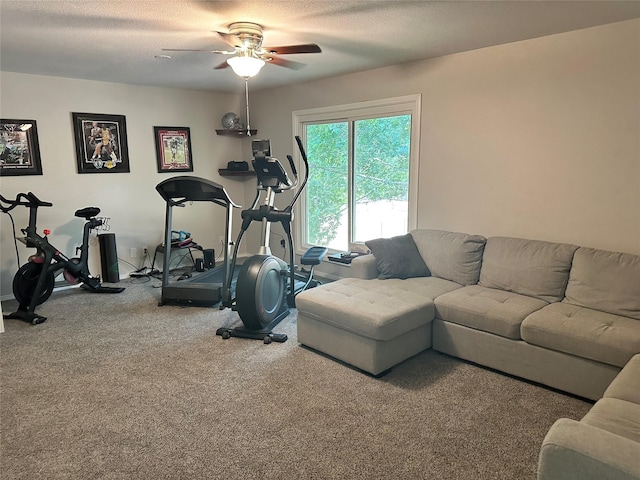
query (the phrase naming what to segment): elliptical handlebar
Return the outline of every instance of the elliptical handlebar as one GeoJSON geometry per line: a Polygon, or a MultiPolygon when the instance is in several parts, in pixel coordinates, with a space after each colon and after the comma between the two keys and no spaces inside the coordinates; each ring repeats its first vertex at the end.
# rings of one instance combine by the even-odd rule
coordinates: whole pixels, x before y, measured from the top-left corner
{"type": "MultiPolygon", "coordinates": [[[[300,137],[296,135],[295,138],[305,166],[305,173],[303,182],[290,203],[288,207],[289,209],[293,207],[305,187],[309,177],[309,168],[308,159],[305,151],[300,137]]],[[[294,165],[293,159],[290,155],[286,155],[291,165],[297,180],[298,176],[294,165]]]]}
{"type": "Polygon", "coordinates": [[[288,160],[289,159],[292,170],[293,178],[293,182],[285,188],[281,189],[282,191],[289,190],[293,189],[297,187],[299,183],[299,179],[297,171],[294,166],[292,161],[293,160],[289,158],[290,156],[291,155],[287,155],[288,160]]]}
{"type": "Polygon", "coordinates": [[[307,156],[302,143],[300,136],[296,135],[295,138],[296,141],[302,156],[305,163],[306,164],[308,165],[308,161],[307,156]]]}
{"type": "Polygon", "coordinates": [[[31,192],[26,193],[17,193],[15,200],[11,200],[7,199],[0,194],[0,208],[3,213],[7,213],[17,206],[38,207],[49,207],[53,206],[53,203],[40,200],[36,195],[31,192]],[[3,203],[10,206],[8,207],[1,204],[3,203]],[[22,197],[26,201],[21,201],[22,197]]]}
{"type": "Polygon", "coordinates": [[[289,161],[290,167],[295,178],[297,179],[298,176],[296,166],[295,168],[295,164],[291,155],[287,155],[287,157],[289,161]]]}

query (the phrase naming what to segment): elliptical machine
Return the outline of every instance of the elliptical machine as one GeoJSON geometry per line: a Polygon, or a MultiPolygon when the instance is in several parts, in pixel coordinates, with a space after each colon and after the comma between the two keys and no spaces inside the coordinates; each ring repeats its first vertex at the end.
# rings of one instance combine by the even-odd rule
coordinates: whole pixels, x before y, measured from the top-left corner
{"type": "Polygon", "coordinates": [[[235,286],[235,299],[231,292],[231,276],[227,277],[221,308],[230,308],[237,310],[244,327],[232,328],[219,328],[215,333],[226,339],[233,337],[261,339],[267,344],[273,341],[284,342],[288,339],[285,334],[274,334],[271,329],[289,314],[289,308],[295,307],[295,296],[312,284],[313,268],[320,263],[327,251],[325,247],[312,247],[302,256],[301,263],[311,268],[304,282],[297,282],[300,287],[296,288],[296,279],[293,241],[291,231],[291,223],[293,219],[293,207],[307,183],[309,172],[308,161],[300,138],[295,136],[305,167],[304,180],[288,206],[281,211],[274,207],[275,195],[294,188],[298,185],[298,174],[292,157],[287,155],[294,180],[290,179],[282,165],[276,158],[271,157],[270,144],[268,140],[253,141],[252,146],[254,158],[252,164],[257,176],[257,193],[250,209],[242,211],[242,225],[234,247],[230,271],[234,270],[240,245],[244,234],[254,220],[262,223],[261,246],[258,254],[254,255],[244,262],[238,274],[235,286]],[[269,245],[270,227],[275,221],[281,224],[287,236],[289,259],[288,264],[281,259],[272,255],[269,245]],[[257,208],[262,192],[265,192],[264,203],[257,208]]]}

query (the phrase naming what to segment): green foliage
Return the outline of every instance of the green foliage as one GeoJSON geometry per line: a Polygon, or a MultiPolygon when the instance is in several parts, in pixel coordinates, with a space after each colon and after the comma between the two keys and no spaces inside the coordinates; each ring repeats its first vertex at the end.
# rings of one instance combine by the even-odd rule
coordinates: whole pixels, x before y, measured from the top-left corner
{"type": "Polygon", "coordinates": [[[307,128],[307,150],[310,166],[310,175],[307,187],[308,238],[310,243],[321,245],[326,245],[335,238],[342,214],[348,207],[348,122],[310,125],[307,128]]]}
{"type": "Polygon", "coordinates": [[[355,193],[356,202],[365,201],[390,200],[408,200],[409,161],[410,155],[410,115],[392,117],[368,119],[355,122],[355,193]]]}
{"type": "MultiPolygon", "coordinates": [[[[380,200],[408,200],[408,193],[411,115],[390,117],[358,120],[354,122],[354,147],[355,157],[354,182],[355,202],[374,202],[380,200]]],[[[310,166],[310,176],[307,189],[308,237],[310,243],[327,246],[336,236],[341,218],[348,207],[348,142],[350,124],[346,122],[307,125],[307,150],[310,166]]]]}

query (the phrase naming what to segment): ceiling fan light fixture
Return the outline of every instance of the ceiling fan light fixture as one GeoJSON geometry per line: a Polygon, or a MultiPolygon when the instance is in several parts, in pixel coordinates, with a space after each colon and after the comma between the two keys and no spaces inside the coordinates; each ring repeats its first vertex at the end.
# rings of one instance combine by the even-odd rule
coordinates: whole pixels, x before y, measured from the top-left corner
{"type": "Polygon", "coordinates": [[[262,67],[264,66],[265,62],[261,59],[249,56],[236,56],[228,59],[227,62],[236,75],[246,78],[252,77],[258,74],[262,67]]]}

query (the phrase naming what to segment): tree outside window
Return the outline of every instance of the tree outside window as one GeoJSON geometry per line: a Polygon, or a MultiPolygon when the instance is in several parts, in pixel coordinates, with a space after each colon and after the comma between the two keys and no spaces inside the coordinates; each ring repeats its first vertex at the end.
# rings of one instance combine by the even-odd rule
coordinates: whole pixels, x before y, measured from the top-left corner
{"type": "Polygon", "coordinates": [[[362,242],[374,238],[399,235],[407,232],[411,125],[411,115],[399,115],[341,122],[310,124],[306,125],[307,148],[311,172],[306,194],[307,238],[309,244],[322,245],[338,250],[347,250],[351,242],[362,242]]]}

